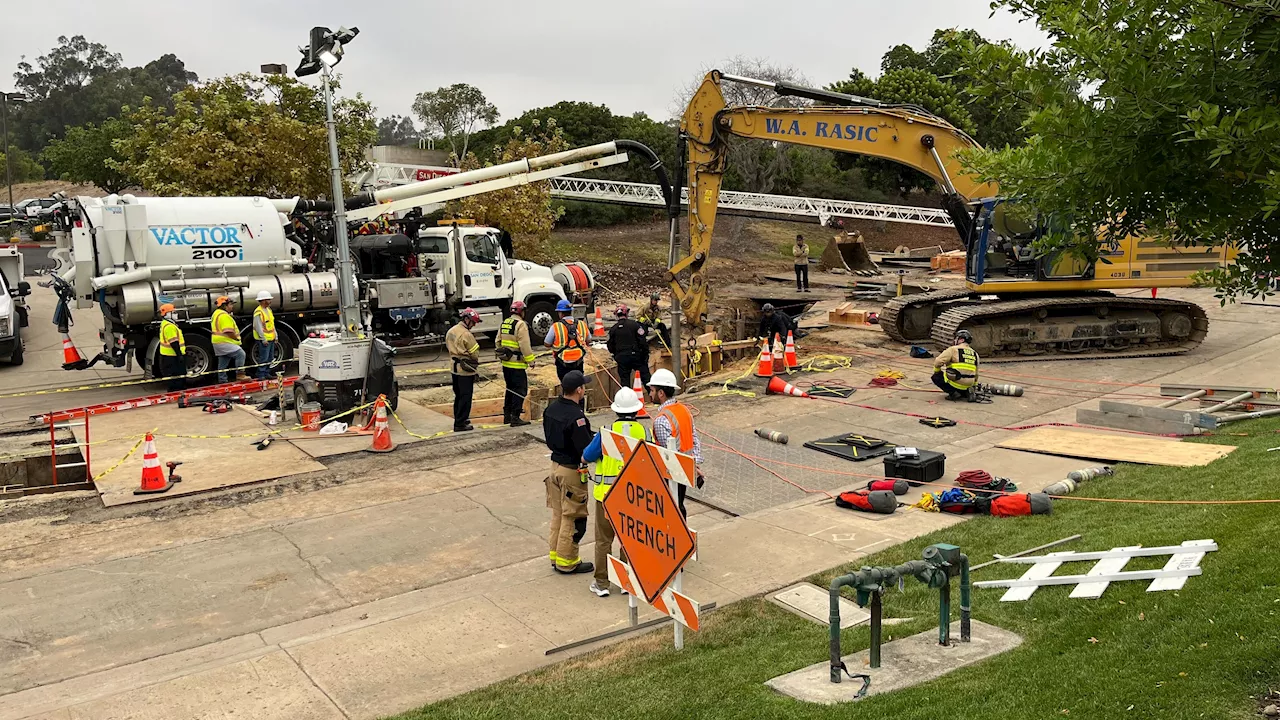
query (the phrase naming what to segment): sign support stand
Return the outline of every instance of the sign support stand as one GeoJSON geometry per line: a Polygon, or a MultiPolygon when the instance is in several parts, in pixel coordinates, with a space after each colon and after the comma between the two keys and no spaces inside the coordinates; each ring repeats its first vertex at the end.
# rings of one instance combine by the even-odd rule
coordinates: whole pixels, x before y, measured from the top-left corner
{"type": "MultiPolygon", "coordinates": [[[[674,646],[677,651],[683,649],[684,643],[684,627],[682,623],[677,621],[673,623],[674,631],[674,646]]],[[[680,512],[678,500],[679,496],[679,483],[673,479],[668,481],[668,484],[672,497],[677,500],[677,512],[680,512]]],[[[671,587],[677,592],[682,592],[682,588],[683,568],[676,575],[671,587]]],[[[668,444],[673,444],[670,438],[668,444]]]]}

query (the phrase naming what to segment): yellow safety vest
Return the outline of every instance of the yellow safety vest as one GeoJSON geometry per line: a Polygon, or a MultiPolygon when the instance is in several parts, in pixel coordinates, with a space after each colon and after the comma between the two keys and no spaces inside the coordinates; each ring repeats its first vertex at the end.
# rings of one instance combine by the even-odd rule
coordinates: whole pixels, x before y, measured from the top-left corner
{"type": "MultiPolygon", "coordinates": [[[[624,469],[622,461],[603,454],[596,464],[597,484],[592,493],[596,500],[602,502],[610,487],[624,469]]],[[[632,420],[617,420],[609,427],[613,432],[639,440],[649,440],[647,430],[640,422],[632,420]]]]}
{"type": "Polygon", "coordinates": [[[160,354],[166,356],[175,356],[179,353],[175,353],[170,344],[176,339],[179,344],[180,354],[185,355],[185,340],[181,329],[174,323],[166,319],[161,321],[160,330],[160,354]]]}
{"type": "Polygon", "coordinates": [[[264,341],[274,341],[276,338],[276,333],[274,325],[274,316],[271,309],[260,306],[254,312],[255,318],[261,317],[264,333],[260,336],[255,323],[254,334],[255,340],[264,341]]]}
{"type": "Polygon", "coordinates": [[[947,365],[947,370],[943,373],[946,383],[960,390],[967,390],[976,383],[979,358],[977,354],[972,348],[962,346],[957,349],[960,357],[958,361],[947,365]]]}
{"type": "Polygon", "coordinates": [[[211,326],[213,331],[212,340],[214,344],[227,343],[236,344],[235,340],[220,334],[228,330],[239,330],[232,315],[223,309],[219,308],[213,313],[211,326]]]}
{"type": "Polygon", "coordinates": [[[500,354],[502,367],[507,368],[524,370],[528,368],[528,363],[533,361],[535,357],[532,353],[522,356],[518,333],[519,326],[523,321],[516,314],[506,318],[500,327],[499,340],[499,347],[507,352],[500,354]]]}

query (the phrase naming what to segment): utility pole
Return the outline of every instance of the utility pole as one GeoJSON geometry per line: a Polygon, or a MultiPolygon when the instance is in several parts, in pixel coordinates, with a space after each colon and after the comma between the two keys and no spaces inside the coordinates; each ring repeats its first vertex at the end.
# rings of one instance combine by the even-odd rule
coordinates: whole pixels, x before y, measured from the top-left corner
{"type": "Polygon", "coordinates": [[[14,203],[12,189],[11,154],[7,131],[7,107],[10,102],[25,102],[29,99],[22,93],[0,93],[0,125],[3,125],[3,141],[5,157],[5,170],[8,195],[8,205],[12,209],[14,203]]]}

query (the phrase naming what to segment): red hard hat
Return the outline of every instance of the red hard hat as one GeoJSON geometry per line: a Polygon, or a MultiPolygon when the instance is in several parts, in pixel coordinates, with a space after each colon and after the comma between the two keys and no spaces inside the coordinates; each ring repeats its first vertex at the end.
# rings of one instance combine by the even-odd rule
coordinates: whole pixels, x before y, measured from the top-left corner
{"type": "Polygon", "coordinates": [[[615,316],[621,318],[629,316],[629,307],[625,304],[619,304],[615,310],[615,316]]]}
{"type": "Polygon", "coordinates": [[[480,315],[475,309],[467,307],[460,311],[460,317],[466,320],[470,320],[474,323],[478,323],[480,320],[480,315]]]}
{"type": "Polygon", "coordinates": [[[521,312],[525,310],[526,306],[524,302],[518,300],[511,303],[511,312],[516,313],[521,312]]]}

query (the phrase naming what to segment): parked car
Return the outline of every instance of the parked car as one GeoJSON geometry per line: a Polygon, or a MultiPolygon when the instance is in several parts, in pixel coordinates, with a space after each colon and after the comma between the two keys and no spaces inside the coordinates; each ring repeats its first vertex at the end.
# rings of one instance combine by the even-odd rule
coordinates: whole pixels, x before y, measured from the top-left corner
{"type": "Polygon", "coordinates": [[[25,218],[34,217],[40,207],[40,200],[37,198],[29,198],[18,202],[13,206],[19,217],[25,218]]]}
{"type": "Polygon", "coordinates": [[[21,217],[20,213],[12,206],[8,205],[0,204],[0,223],[6,223],[15,218],[16,217],[21,217]]]}

